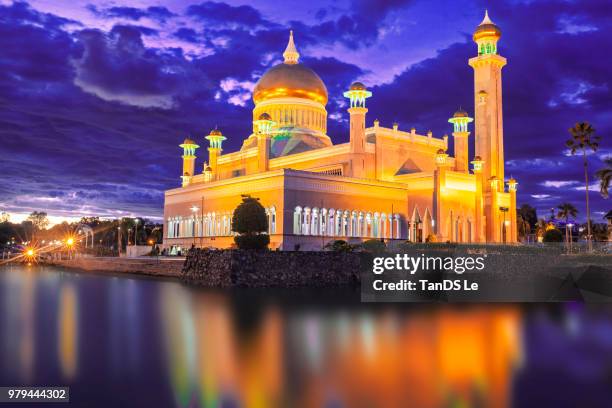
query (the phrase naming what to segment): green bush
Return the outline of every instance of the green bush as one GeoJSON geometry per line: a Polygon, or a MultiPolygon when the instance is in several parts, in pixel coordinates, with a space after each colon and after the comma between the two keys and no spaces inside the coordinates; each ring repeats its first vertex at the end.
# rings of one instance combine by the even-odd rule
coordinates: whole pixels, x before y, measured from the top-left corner
{"type": "Polygon", "coordinates": [[[265,234],[245,234],[241,235],[235,236],[234,240],[236,244],[239,249],[253,250],[257,250],[266,249],[270,243],[270,239],[269,235],[265,234]]]}
{"type": "Polygon", "coordinates": [[[560,230],[555,228],[556,229],[551,229],[546,231],[543,236],[543,242],[548,243],[550,243],[563,242],[564,238],[563,234],[560,230]]]}
{"type": "Polygon", "coordinates": [[[341,240],[335,240],[326,244],[324,248],[335,252],[349,252],[353,251],[354,247],[346,242],[347,241],[341,240]]]}
{"type": "Polygon", "coordinates": [[[377,254],[382,253],[386,251],[386,246],[384,242],[378,239],[370,239],[363,242],[361,246],[364,251],[377,254]]]}
{"type": "Polygon", "coordinates": [[[242,201],[235,210],[232,217],[232,230],[238,233],[234,240],[239,249],[264,249],[268,247],[271,238],[266,234],[268,227],[268,219],[264,207],[260,204],[258,199],[243,194],[242,201]]]}

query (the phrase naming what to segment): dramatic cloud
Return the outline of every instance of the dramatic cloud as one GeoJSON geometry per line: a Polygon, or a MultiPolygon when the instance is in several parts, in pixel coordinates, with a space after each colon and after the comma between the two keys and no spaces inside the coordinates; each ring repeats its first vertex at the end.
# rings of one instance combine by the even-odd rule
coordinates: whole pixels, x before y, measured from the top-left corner
{"type": "MultiPolygon", "coordinates": [[[[367,80],[374,95],[368,102],[368,125],[377,117],[385,127],[397,120],[402,130],[414,126],[422,134],[431,129],[437,138],[452,131],[446,119],[460,106],[473,114],[473,73],[466,61],[477,53],[469,35],[482,16],[483,6],[465,1],[435,4],[418,0],[314,2],[267,3],[262,1],[241,5],[214,1],[185,3],[162,0],[149,7],[135,2],[93,0],[86,5],[33,0],[29,2],[0,2],[0,172],[0,210],[23,213],[38,209],[60,216],[96,215],[117,216],[136,213],[152,217],[161,216],[164,190],[178,186],[181,162],[178,144],[186,135],[201,140],[217,124],[228,138],[224,147],[227,153],[238,149],[251,128],[251,88],[265,70],[281,60],[289,29],[293,29],[303,62],[319,73],[329,89],[329,135],[336,144],[348,140],[346,104],[341,94],[354,79],[367,80]]],[[[567,129],[578,121],[589,120],[604,138],[600,152],[588,155],[592,190],[598,189],[592,176],[611,152],[612,114],[610,65],[612,60],[612,25],[608,1],[565,2],[547,1],[497,3],[488,11],[503,31],[499,52],[509,59],[503,77],[506,172],[519,180],[519,204],[532,203],[543,217],[563,200],[574,203],[584,218],[582,157],[566,156],[567,129]]],[[[594,213],[608,211],[610,204],[593,191],[591,198],[594,213]]]]}

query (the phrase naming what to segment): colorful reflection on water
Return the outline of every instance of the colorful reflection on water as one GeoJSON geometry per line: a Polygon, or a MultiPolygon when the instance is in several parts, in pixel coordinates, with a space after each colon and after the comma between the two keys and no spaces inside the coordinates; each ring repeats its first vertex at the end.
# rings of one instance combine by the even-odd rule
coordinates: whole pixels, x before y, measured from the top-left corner
{"type": "Polygon", "coordinates": [[[612,317],[609,308],[589,309],[577,304],[534,307],[524,310],[516,306],[360,305],[358,292],[298,292],[208,291],[189,288],[176,282],[65,272],[50,268],[15,267],[0,269],[0,385],[70,385],[72,403],[81,406],[244,407],[495,407],[531,405],[534,390],[551,392],[560,406],[581,406],[581,387],[589,389],[590,406],[605,405],[612,368],[612,317]]]}

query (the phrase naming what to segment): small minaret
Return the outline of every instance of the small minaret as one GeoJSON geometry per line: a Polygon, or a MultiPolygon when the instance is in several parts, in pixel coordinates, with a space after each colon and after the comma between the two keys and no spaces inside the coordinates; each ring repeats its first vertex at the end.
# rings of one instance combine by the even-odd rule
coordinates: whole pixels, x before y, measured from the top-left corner
{"type": "Polygon", "coordinates": [[[212,169],[208,164],[207,162],[204,162],[203,166],[203,170],[204,178],[205,182],[209,182],[212,181],[212,169]]]}
{"type": "Polygon", "coordinates": [[[443,210],[444,207],[443,202],[443,196],[442,192],[446,184],[446,172],[448,164],[448,155],[444,149],[439,149],[436,153],[435,158],[436,168],[434,172],[434,212],[436,223],[434,227],[434,231],[439,239],[448,239],[449,237],[444,237],[443,226],[444,217],[443,210]]]}
{"type": "Polygon", "coordinates": [[[271,118],[270,115],[264,112],[259,116],[258,120],[254,121],[254,127],[256,130],[258,153],[258,168],[259,172],[267,171],[269,168],[269,162],[271,139],[272,131],[276,124],[271,118]]]}
{"type": "Polygon", "coordinates": [[[195,169],[195,162],[196,158],[195,151],[199,147],[194,141],[187,137],[181,145],[179,145],[183,150],[183,154],[182,156],[183,160],[182,183],[183,188],[191,183],[191,179],[194,175],[195,169]]]}
{"type": "Polygon", "coordinates": [[[209,141],[209,165],[212,171],[212,175],[211,179],[216,179],[218,175],[217,162],[218,158],[221,154],[222,150],[222,142],[226,139],[219,130],[216,128],[210,132],[210,134],[204,138],[209,141]]]}
{"type": "Polygon", "coordinates": [[[372,96],[372,93],[366,89],[365,85],[359,82],[354,82],[347,91],[343,93],[344,97],[348,98],[350,102],[350,106],[348,110],[350,117],[350,151],[353,155],[351,162],[351,176],[361,178],[365,177],[366,172],[365,165],[365,117],[368,110],[365,105],[366,99],[372,96]]]}
{"type": "Polygon", "coordinates": [[[468,113],[460,108],[457,112],[454,113],[453,117],[448,120],[448,122],[453,124],[454,130],[452,134],[454,138],[454,140],[455,171],[468,173],[468,137],[470,133],[468,130],[468,124],[474,120],[468,116],[468,113]]]}
{"type": "Polygon", "coordinates": [[[483,162],[480,156],[475,156],[471,163],[473,166],[473,172],[476,178],[475,208],[474,237],[474,242],[484,242],[486,237],[483,231],[483,176],[482,174],[483,162]]]}

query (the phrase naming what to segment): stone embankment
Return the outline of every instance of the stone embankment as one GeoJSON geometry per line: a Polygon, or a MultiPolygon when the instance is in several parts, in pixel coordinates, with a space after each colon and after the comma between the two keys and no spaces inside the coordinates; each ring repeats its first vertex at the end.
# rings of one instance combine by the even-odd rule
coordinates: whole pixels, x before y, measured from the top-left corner
{"type": "Polygon", "coordinates": [[[327,287],[357,285],[359,281],[361,258],[359,253],[335,252],[300,252],[219,250],[193,249],[188,252],[183,269],[182,280],[188,283],[211,287],[220,287],[224,288],[237,287],[327,287]]]}

